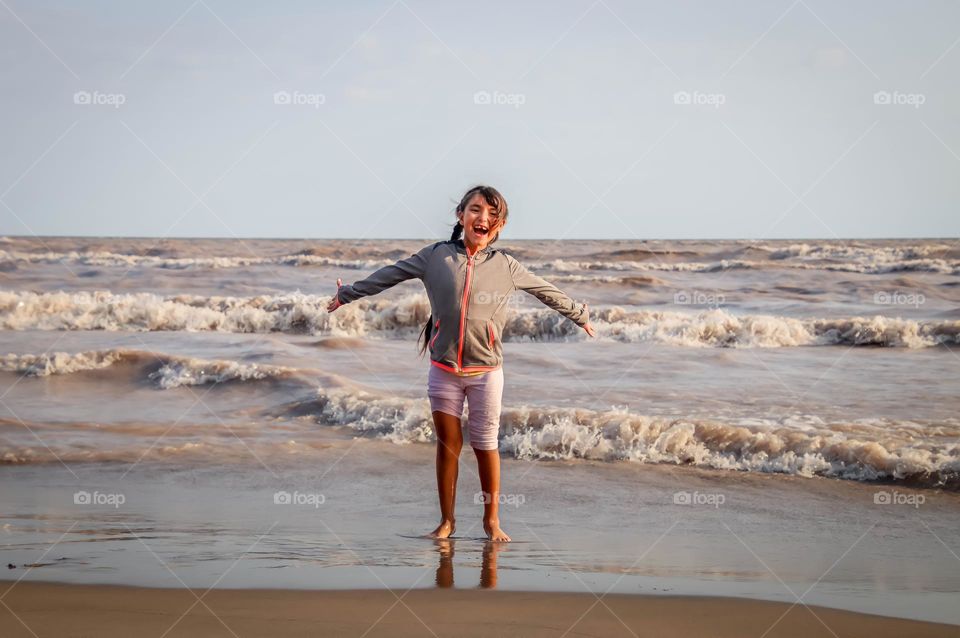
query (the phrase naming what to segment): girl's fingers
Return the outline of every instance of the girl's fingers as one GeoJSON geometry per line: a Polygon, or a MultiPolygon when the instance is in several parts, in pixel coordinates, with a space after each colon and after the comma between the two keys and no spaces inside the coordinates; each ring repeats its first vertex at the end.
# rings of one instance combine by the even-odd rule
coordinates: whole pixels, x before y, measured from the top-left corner
{"type": "Polygon", "coordinates": [[[327,306],[328,312],[332,312],[341,305],[339,301],[339,290],[342,286],[342,279],[338,277],[337,282],[337,291],[327,306]]]}

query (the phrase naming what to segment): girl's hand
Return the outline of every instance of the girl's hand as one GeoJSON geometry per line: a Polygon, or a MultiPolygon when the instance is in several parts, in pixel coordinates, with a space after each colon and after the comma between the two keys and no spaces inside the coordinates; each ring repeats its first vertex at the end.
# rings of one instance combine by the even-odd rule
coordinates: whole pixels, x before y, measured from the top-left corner
{"type": "Polygon", "coordinates": [[[337,280],[337,292],[328,304],[327,307],[328,312],[332,312],[342,305],[339,301],[339,290],[342,285],[342,281],[339,277],[337,280]]]}
{"type": "MultiPolygon", "coordinates": [[[[594,327],[589,322],[589,317],[587,322],[582,328],[587,332],[589,336],[593,337],[597,336],[594,327]]],[[[589,316],[588,309],[588,304],[584,302],[584,311],[588,318],[589,316]]]]}

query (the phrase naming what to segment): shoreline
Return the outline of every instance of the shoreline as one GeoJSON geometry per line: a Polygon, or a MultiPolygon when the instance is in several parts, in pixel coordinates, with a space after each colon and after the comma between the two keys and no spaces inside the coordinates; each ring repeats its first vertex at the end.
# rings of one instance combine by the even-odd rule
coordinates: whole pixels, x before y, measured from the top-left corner
{"type": "Polygon", "coordinates": [[[226,589],[147,588],[143,587],[2,581],[14,585],[5,589],[0,614],[11,638],[30,635],[127,636],[138,633],[177,636],[231,636],[316,635],[319,629],[325,635],[409,636],[438,635],[476,636],[499,635],[535,636],[572,635],[611,635],[628,629],[636,635],[718,636],[756,635],[794,637],[845,635],[875,638],[903,636],[956,636],[957,626],[867,614],[817,606],[735,598],[663,595],[504,591],[485,591],[476,589],[350,590],[226,589]]]}
{"type": "Polygon", "coordinates": [[[183,468],[143,464],[124,476],[125,467],[83,467],[79,481],[63,468],[4,468],[0,472],[8,492],[9,513],[0,523],[5,531],[5,561],[16,566],[0,579],[108,586],[175,587],[314,591],[431,589],[455,582],[457,587],[490,586],[504,592],[582,593],[590,591],[632,595],[719,597],[791,604],[803,592],[805,604],[855,612],[960,625],[955,603],[957,576],[949,549],[957,544],[955,522],[960,502],[957,493],[930,494],[920,506],[875,503],[875,489],[845,481],[745,474],[667,466],[615,467],[602,463],[504,461],[503,493],[525,497],[500,512],[514,541],[492,549],[477,533],[481,510],[472,500],[480,482],[465,466],[458,495],[459,537],[445,543],[421,538],[436,518],[435,479],[429,471],[431,448],[362,440],[335,472],[328,472],[351,442],[324,449],[317,467],[285,467],[277,478],[266,469],[183,468]],[[324,495],[322,506],[276,504],[276,490],[324,495]],[[74,503],[77,490],[125,496],[121,506],[74,503]],[[677,504],[676,493],[722,496],[724,502],[677,504]]]}

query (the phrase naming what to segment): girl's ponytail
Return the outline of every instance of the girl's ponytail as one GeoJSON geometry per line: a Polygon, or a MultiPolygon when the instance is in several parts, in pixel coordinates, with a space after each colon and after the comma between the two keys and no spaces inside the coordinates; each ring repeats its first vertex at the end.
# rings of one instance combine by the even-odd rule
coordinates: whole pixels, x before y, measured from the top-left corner
{"type": "Polygon", "coordinates": [[[419,355],[422,357],[425,353],[430,340],[432,336],[433,324],[433,318],[431,314],[428,318],[418,338],[418,344],[422,343],[419,348],[419,355]]]}
{"type": "Polygon", "coordinates": [[[454,241],[459,238],[463,230],[463,225],[458,221],[455,225],[451,236],[450,241],[454,241]]]}

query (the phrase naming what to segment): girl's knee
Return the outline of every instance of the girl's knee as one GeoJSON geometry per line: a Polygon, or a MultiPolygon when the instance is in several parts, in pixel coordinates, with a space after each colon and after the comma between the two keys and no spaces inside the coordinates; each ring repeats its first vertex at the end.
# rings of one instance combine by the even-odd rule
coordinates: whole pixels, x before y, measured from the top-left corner
{"type": "Polygon", "coordinates": [[[480,457],[484,457],[490,455],[499,455],[499,449],[498,445],[488,446],[477,447],[476,445],[470,444],[476,456],[480,457]]]}
{"type": "Polygon", "coordinates": [[[439,445],[443,446],[447,450],[459,454],[463,444],[463,437],[461,432],[452,433],[448,432],[443,434],[438,433],[437,440],[439,445]]]}

